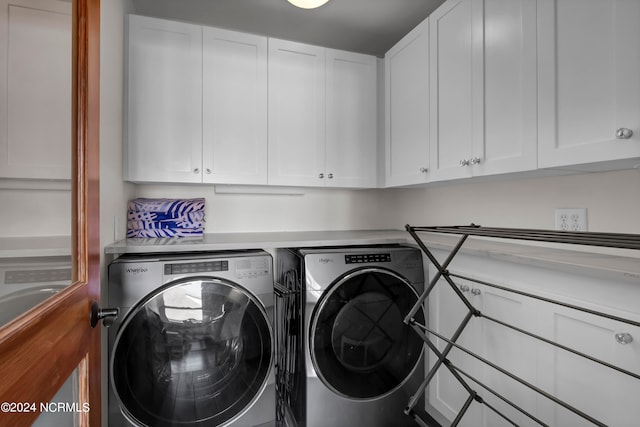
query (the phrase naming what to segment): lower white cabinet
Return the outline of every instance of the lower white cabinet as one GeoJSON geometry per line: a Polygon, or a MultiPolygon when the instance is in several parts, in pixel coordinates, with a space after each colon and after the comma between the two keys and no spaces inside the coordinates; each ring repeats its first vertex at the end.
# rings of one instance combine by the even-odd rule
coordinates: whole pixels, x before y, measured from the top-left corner
{"type": "Polygon", "coordinates": [[[72,13],[71,2],[52,0],[0,0],[0,178],[61,179],[71,179],[71,115],[72,95],[71,91],[72,13]]]}
{"type": "MultiPolygon", "coordinates": [[[[559,349],[541,345],[538,352],[539,369],[538,374],[540,387],[546,390],[592,417],[610,426],[630,427],[637,426],[640,419],[640,408],[638,404],[640,393],[640,380],[559,349]]],[[[572,348],[611,364],[640,375],[640,327],[635,326],[554,305],[540,305],[539,329],[544,337],[572,348]]],[[[545,420],[549,425],[562,426],[581,426],[589,423],[569,410],[551,405],[548,401],[540,400],[540,409],[545,415],[545,420]]],[[[640,317],[635,313],[608,308],[607,313],[638,321],[640,317]]],[[[584,302],[574,298],[565,298],[564,301],[570,304],[580,304],[584,302]]],[[[597,305],[591,307],[601,311],[605,307],[597,305]]]]}
{"type": "MultiPolygon", "coordinates": [[[[640,285],[627,278],[601,277],[585,271],[565,271],[497,260],[488,257],[459,254],[449,268],[451,272],[558,301],[561,305],[454,277],[457,287],[473,306],[485,316],[495,319],[473,318],[457,342],[474,353],[604,424],[625,427],[636,426],[640,415],[637,397],[640,393],[640,380],[559,348],[500,324],[502,322],[640,375],[640,327],[570,308],[576,306],[637,322],[640,318],[637,302],[640,297],[640,285]]],[[[470,379],[467,374],[509,399],[525,411],[549,425],[574,427],[592,425],[584,418],[464,352],[454,348],[448,358],[465,373],[461,376],[487,402],[518,425],[539,425],[470,379]]],[[[450,338],[468,310],[444,279],[440,279],[428,300],[430,328],[450,338]]],[[[429,387],[428,404],[451,421],[455,418],[469,394],[445,367],[441,367],[429,387]]],[[[504,426],[511,425],[486,405],[473,402],[460,424],[466,426],[504,426]]],[[[441,351],[447,344],[436,339],[441,351]]],[[[430,353],[430,364],[434,364],[435,356],[430,353]]],[[[444,259],[443,253],[436,251],[438,258],[444,259]]],[[[432,268],[429,276],[435,276],[432,268]]]]}
{"type": "MultiPolygon", "coordinates": [[[[533,339],[501,325],[481,318],[473,317],[456,343],[477,355],[512,373],[532,383],[536,382],[536,344],[533,339]]],[[[462,350],[454,348],[448,358],[462,370],[461,376],[483,399],[519,425],[527,425],[528,419],[475,382],[477,380],[514,401],[532,413],[536,412],[536,395],[521,384],[462,350]]],[[[524,329],[536,324],[534,307],[523,297],[469,281],[457,279],[456,283],[463,294],[476,309],[500,321],[504,321],[524,329]]],[[[446,337],[450,337],[469,311],[445,280],[440,280],[434,292],[435,300],[429,303],[430,320],[435,328],[446,337]]],[[[429,403],[448,419],[453,420],[458,414],[469,394],[463,385],[443,366],[438,372],[429,393],[429,403]]],[[[492,410],[474,400],[459,425],[471,427],[491,427],[503,425],[505,421],[492,410]]],[[[447,346],[443,341],[438,349],[442,350],[447,346]]]]}

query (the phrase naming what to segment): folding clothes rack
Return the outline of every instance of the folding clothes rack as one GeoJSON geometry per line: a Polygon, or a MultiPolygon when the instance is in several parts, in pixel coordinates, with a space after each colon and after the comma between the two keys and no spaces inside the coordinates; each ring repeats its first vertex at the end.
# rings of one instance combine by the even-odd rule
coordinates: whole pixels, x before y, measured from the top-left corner
{"type": "MultiPolygon", "coordinates": [[[[594,425],[605,426],[605,424],[473,352],[455,343],[474,316],[499,324],[512,330],[556,347],[639,380],[640,375],[626,370],[491,317],[477,310],[456,284],[454,278],[467,280],[520,295],[640,327],[640,323],[627,319],[550,299],[449,272],[448,267],[460,250],[469,236],[477,236],[491,238],[506,239],[630,249],[640,250],[640,235],[612,233],[574,232],[528,229],[483,227],[472,224],[468,226],[424,227],[406,225],[406,229],[437,271],[404,321],[421,337],[437,359],[417,391],[410,400],[405,412],[413,417],[418,424],[424,427],[433,427],[441,425],[420,418],[413,410],[440,368],[446,368],[468,393],[468,397],[451,425],[457,426],[474,400],[483,404],[511,424],[517,425],[496,408],[484,400],[480,394],[473,389],[469,380],[478,385],[539,425],[547,426],[545,423],[507,398],[454,365],[447,357],[453,348],[460,350],[575,414],[594,425]],[[446,337],[424,325],[417,322],[414,317],[421,308],[440,279],[444,279],[450,286],[466,307],[468,311],[451,337],[446,337]],[[459,239],[443,263],[439,263],[418,234],[422,232],[459,235],[459,239]],[[440,351],[429,337],[436,337],[446,343],[444,350],[440,351]]],[[[621,334],[616,338],[621,342],[629,338],[621,334]]]]}

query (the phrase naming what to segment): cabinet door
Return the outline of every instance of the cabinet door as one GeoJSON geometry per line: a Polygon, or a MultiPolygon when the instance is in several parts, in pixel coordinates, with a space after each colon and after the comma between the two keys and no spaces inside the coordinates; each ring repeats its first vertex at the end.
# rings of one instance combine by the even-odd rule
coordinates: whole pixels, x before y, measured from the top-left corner
{"type": "Polygon", "coordinates": [[[324,48],[276,39],[269,39],[268,85],[269,89],[268,113],[269,131],[269,168],[268,179],[270,185],[325,186],[325,169],[325,59],[324,48]]]}
{"type": "Polygon", "coordinates": [[[324,52],[326,56],[326,163],[325,170],[328,186],[369,188],[376,187],[377,161],[377,103],[376,94],[377,86],[376,58],[372,56],[328,49],[324,52]]]}
{"type": "Polygon", "coordinates": [[[385,131],[385,187],[425,183],[429,176],[429,76],[429,19],[426,19],[385,54],[385,83],[386,101],[385,114],[386,118],[385,131]]]}
{"type": "Polygon", "coordinates": [[[539,166],[546,167],[585,164],[640,156],[640,65],[640,3],[636,0],[539,0],[538,60],[539,72],[539,166]],[[616,131],[619,127],[633,130],[631,139],[616,139],[616,131]]]}
{"type": "Polygon", "coordinates": [[[129,15],[128,62],[126,130],[126,179],[133,181],[176,182],[202,182],[202,32],[200,26],[139,16],[129,15]]]}
{"type": "MultiPolygon", "coordinates": [[[[492,320],[483,317],[476,322],[475,336],[477,340],[476,348],[480,356],[501,368],[534,385],[537,381],[536,356],[537,343],[535,339],[492,320]]],[[[491,287],[469,282],[471,301],[485,316],[532,333],[536,333],[536,311],[534,301],[523,296],[491,287]]],[[[475,360],[475,372],[484,384],[502,396],[508,399],[531,414],[536,414],[538,396],[534,391],[483,362],[475,360]]],[[[532,420],[483,388],[472,384],[476,390],[488,404],[517,425],[536,425],[532,420]]],[[[491,427],[507,426],[512,425],[496,412],[483,403],[476,410],[477,418],[473,425],[491,427]]],[[[494,283],[499,281],[493,278],[494,283]]]]}
{"type": "Polygon", "coordinates": [[[267,184],[267,39],[264,37],[204,27],[203,34],[203,182],[243,184],[267,184]]]}
{"type": "Polygon", "coordinates": [[[470,165],[474,176],[534,170],[537,166],[537,153],[536,26],[536,3],[529,0],[484,0],[484,37],[482,57],[484,76],[484,93],[476,91],[482,100],[481,105],[473,104],[474,108],[481,108],[484,122],[478,129],[484,129],[483,134],[473,138],[473,148],[469,155],[472,160],[470,165]]]}
{"type": "MultiPolygon", "coordinates": [[[[640,380],[636,379],[563,350],[541,345],[539,353],[539,368],[540,386],[557,397],[607,425],[626,427],[637,426],[640,418],[640,407],[637,400],[640,395],[640,380]]],[[[560,306],[546,304],[540,308],[540,319],[538,323],[544,336],[554,341],[640,375],[640,328],[616,321],[580,312],[560,306]],[[628,334],[634,339],[628,344],[617,343],[616,334],[628,334]]],[[[541,400],[540,415],[541,419],[550,425],[572,427],[583,426],[590,423],[565,409],[553,404],[546,400],[541,400]]],[[[639,321],[638,314],[634,314],[609,310],[605,307],[590,306],[590,308],[624,318],[639,321]]],[[[567,299],[569,304],[584,305],[584,303],[567,299]]],[[[610,284],[602,282],[602,286],[610,284]]]]}
{"type": "Polygon", "coordinates": [[[71,3],[62,1],[28,0],[0,0],[0,177],[19,178],[70,179],[71,163],[71,28],[71,3]]]}
{"type": "Polygon", "coordinates": [[[430,64],[431,96],[431,175],[433,180],[442,180],[467,177],[471,176],[472,170],[468,164],[476,138],[482,137],[482,113],[481,109],[483,72],[482,63],[482,51],[476,47],[482,45],[482,11],[480,2],[471,0],[448,0],[430,16],[430,30],[431,60],[430,64]]]}
{"type": "MultiPolygon", "coordinates": [[[[429,315],[429,327],[450,340],[468,312],[468,309],[446,281],[441,279],[434,288],[428,299],[429,315]]],[[[443,364],[438,370],[428,389],[428,404],[448,419],[454,421],[469,395],[469,394],[461,384],[443,364]]],[[[447,357],[451,363],[466,372],[475,376],[478,364],[467,354],[457,348],[453,348],[447,357]]],[[[476,335],[477,319],[471,319],[456,342],[459,345],[472,351],[476,349],[477,340],[476,335]]],[[[461,425],[473,427],[474,423],[470,421],[478,418],[478,406],[475,402],[465,415],[461,425]]],[[[439,351],[443,351],[448,344],[444,341],[428,335],[431,340],[435,343],[439,351]]],[[[471,285],[467,282],[456,280],[462,289],[470,289],[471,285]]],[[[429,369],[436,359],[434,354],[430,352],[429,361],[429,369]]],[[[470,293],[464,292],[466,297],[470,299],[470,293]]]]}

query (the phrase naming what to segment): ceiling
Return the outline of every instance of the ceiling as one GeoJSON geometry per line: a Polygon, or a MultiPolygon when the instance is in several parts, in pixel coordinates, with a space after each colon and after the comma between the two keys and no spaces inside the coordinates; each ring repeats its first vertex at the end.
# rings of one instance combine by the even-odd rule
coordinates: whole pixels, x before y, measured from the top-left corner
{"type": "Polygon", "coordinates": [[[198,24],[251,33],[338,49],[369,54],[380,57],[399,40],[441,4],[445,0],[332,0],[317,9],[305,10],[291,5],[285,0],[132,0],[133,12],[137,14],[196,23],[198,24]]]}

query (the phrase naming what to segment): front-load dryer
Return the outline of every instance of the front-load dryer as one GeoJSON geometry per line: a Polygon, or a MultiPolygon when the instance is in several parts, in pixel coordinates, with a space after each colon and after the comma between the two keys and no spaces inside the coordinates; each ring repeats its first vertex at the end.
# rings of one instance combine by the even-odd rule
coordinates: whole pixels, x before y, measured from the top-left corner
{"type": "MultiPolygon", "coordinates": [[[[355,426],[382,427],[414,426],[416,421],[404,412],[410,400],[424,379],[424,342],[403,320],[416,303],[424,287],[424,276],[421,252],[413,248],[396,246],[392,247],[360,247],[329,249],[301,249],[294,252],[301,270],[297,275],[301,279],[300,329],[304,331],[302,341],[299,347],[303,354],[299,360],[292,354],[292,375],[299,375],[299,380],[293,379],[290,384],[300,384],[300,391],[287,396],[286,384],[278,386],[284,390],[287,417],[295,419],[297,425],[309,427],[346,427],[355,426]]],[[[287,254],[280,250],[278,263],[284,266],[297,264],[286,260],[287,254]]],[[[424,320],[424,312],[420,309],[415,317],[421,324],[424,320]]],[[[291,375],[277,373],[279,378],[291,375]]],[[[416,408],[424,408],[423,400],[416,408]]],[[[287,351],[296,352],[294,346],[287,351]]]]}
{"type": "Polygon", "coordinates": [[[272,257],[262,250],[237,252],[211,253],[124,255],[109,265],[108,304],[121,310],[119,318],[109,330],[109,425],[113,427],[128,426],[208,426],[227,426],[240,427],[271,426],[275,425],[275,410],[272,257]]]}

